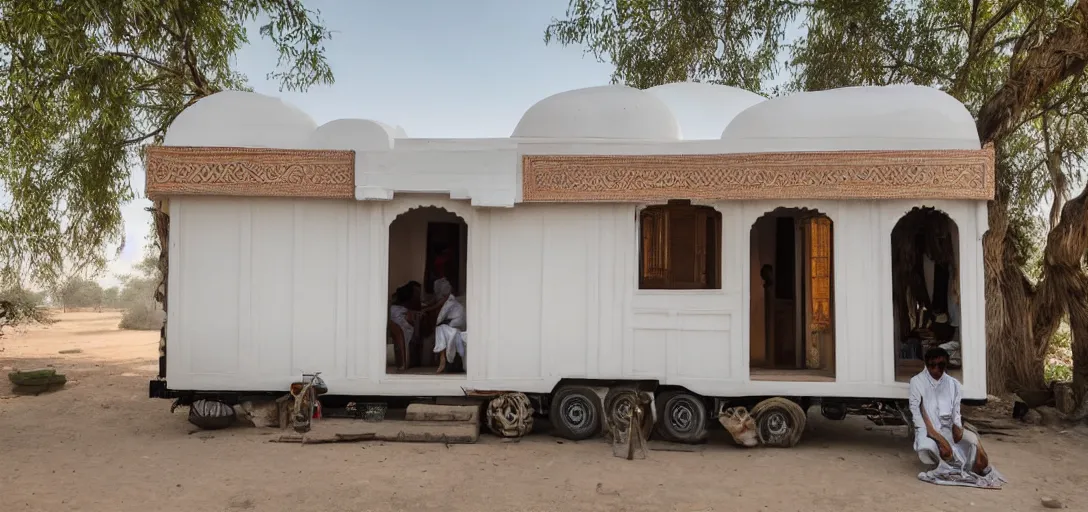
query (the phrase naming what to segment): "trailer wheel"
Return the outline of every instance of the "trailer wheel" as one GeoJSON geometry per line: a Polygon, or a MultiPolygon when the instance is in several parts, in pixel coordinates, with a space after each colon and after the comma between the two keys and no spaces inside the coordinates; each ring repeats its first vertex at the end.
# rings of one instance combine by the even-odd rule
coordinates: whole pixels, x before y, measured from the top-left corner
{"type": "Polygon", "coordinates": [[[703,399],[691,393],[680,391],[668,391],[660,394],[655,398],[658,408],[657,434],[668,441],[689,444],[693,444],[705,441],[707,434],[707,414],[706,405],[703,399]]]}
{"type": "Polygon", "coordinates": [[[549,416],[558,436],[566,439],[578,441],[588,439],[597,435],[600,431],[601,426],[602,406],[598,396],[591,388],[580,386],[561,387],[552,397],[549,416]]]}
{"type": "Polygon", "coordinates": [[[629,426],[632,409],[638,404],[638,391],[634,387],[628,386],[617,386],[609,389],[604,401],[604,410],[609,429],[614,430],[625,431],[629,426]]]}
{"type": "Polygon", "coordinates": [[[798,443],[805,428],[807,421],[805,412],[796,402],[780,397],[773,397],[758,403],[751,411],[751,416],[755,418],[759,440],[762,445],[782,447],[793,447],[798,443]]]}

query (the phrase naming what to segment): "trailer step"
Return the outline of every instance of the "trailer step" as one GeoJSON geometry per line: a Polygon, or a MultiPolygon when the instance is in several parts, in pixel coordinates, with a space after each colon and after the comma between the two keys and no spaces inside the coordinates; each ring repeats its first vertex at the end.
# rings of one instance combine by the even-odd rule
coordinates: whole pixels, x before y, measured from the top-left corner
{"type": "Polygon", "coordinates": [[[480,414],[480,405],[471,406],[451,405],[411,404],[406,408],[405,417],[405,421],[436,421],[451,422],[478,423],[480,414]]]}

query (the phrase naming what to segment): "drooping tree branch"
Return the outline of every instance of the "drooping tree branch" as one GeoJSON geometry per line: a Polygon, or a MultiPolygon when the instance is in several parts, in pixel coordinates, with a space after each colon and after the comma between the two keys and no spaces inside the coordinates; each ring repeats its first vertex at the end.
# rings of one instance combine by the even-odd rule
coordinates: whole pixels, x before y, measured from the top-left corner
{"type": "Polygon", "coordinates": [[[0,282],[28,282],[43,288],[74,272],[91,275],[105,267],[106,247],[125,243],[121,205],[137,196],[129,181],[144,145],[160,142],[167,126],[182,110],[200,98],[224,89],[245,89],[245,78],[235,71],[234,56],[249,40],[245,25],[259,18],[268,20],[260,31],[281,53],[274,76],[285,88],[297,90],[332,82],[332,73],[324,56],[324,42],[331,36],[317,13],[298,0],[172,0],[168,2],[17,0],[0,0],[0,171],[0,187],[9,199],[0,210],[0,282]]]}
{"type": "Polygon", "coordinates": [[[1021,40],[1031,37],[1038,37],[1038,43],[1026,48],[1020,47],[1022,55],[1014,58],[1009,77],[982,106],[979,111],[976,125],[980,139],[984,143],[995,141],[1010,132],[1020,119],[1029,106],[1057,84],[1073,76],[1083,73],[1088,62],[1088,0],[1077,0],[1053,31],[1043,37],[1031,32],[1025,34],[1021,40]]]}

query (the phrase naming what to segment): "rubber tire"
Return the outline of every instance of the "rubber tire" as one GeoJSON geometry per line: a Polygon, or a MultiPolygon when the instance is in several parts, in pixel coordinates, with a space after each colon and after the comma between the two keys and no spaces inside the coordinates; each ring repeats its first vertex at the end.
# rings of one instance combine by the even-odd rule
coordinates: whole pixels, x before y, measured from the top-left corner
{"type": "Polygon", "coordinates": [[[757,404],[750,413],[755,420],[760,444],[764,446],[772,446],[788,448],[796,445],[799,441],[807,423],[807,417],[805,412],[797,403],[783,397],[772,397],[757,404]]]}
{"type": "Polygon", "coordinates": [[[588,439],[598,435],[601,431],[602,423],[603,406],[599,397],[592,389],[582,386],[570,386],[561,388],[552,396],[549,414],[549,418],[553,426],[555,435],[568,440],[577,441],[588,439]],[[564,408],[569,413],[578,412],[579,417],[577,422],[572,422],[569,414],[563,414],[564,408]],[[570,410],[571,407],[577,407],[577,410],[570,410]]]}
{"type": "Polygon", "coordinates": [[[628,427],[629,419],[628,414],[631,406],[638,403],[638,390],[632,386],[625,386],[621,385],[610,388],[604,400],[604,410],[606,422],[609,428],[617,428],[624,431],[628,427]]]}
{"type": "Polygon", "coordinates": [[[704,442],[707,437],[707,422],[708,414],[705,402],[702,398],[689,392],[679,391],[666,391],[656,396],[655,401],[657,405],[657,420],[655,430],[660,437],[667,441],[686,444],[696,444],[704,442]],[[675,418],[673,414],[679,414],[680,418],[675,418]]]}

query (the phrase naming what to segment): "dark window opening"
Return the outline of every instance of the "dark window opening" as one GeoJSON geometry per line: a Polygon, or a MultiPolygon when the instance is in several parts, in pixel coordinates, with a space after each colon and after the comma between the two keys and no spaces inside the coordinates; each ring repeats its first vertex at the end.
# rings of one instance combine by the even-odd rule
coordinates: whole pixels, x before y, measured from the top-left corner
{"type": "Polygon", "coordinates": [[[666,205],[650,206],[641,211],[639,218],[640,236],[639,289],[721,289],[721,213],[711,207],[691,205],[689,201],[671,201],[666,205]]]}

